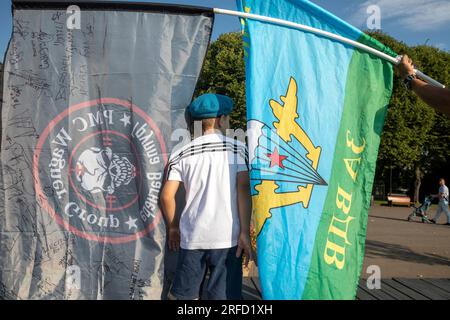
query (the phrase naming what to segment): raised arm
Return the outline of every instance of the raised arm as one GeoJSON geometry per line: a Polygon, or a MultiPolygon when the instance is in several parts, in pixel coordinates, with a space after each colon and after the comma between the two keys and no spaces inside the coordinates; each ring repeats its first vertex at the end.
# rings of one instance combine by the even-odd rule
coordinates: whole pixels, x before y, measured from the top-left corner
{"type": "Polygon", "coordinates": [[[404,55],[398,67],[398,69],[402,78],[405,79],[412,74],[413,78],[410,83],[411,87],[411,90],[415,92],[425,103],[450,117],[450,90],[443,88],[437,87],[429,84],[415,77],[414,71],[414,67],[410,58],[406,55],[404,55]]]}
{"type": "Polygon", "coordinates": [[[411,83],[412,89],[423,101],[432,107],[450,117],[450,90],[443,88],[436,87],[432,85],[426,83],[419,79],[414,79],[411,83]]]}

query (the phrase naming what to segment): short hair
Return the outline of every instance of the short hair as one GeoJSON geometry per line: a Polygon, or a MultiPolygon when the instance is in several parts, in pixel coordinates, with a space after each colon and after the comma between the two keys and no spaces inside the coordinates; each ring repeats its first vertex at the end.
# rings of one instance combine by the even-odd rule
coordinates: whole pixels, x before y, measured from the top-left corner
{"type": "Polygon", "coordinates": [[[444,178],[440,178],[439,181],[443,181],[445,184],[445,179],[444,178]]]}
{"type": "Polygon", "coordinates": [[[207,119],[202,119],[202,126],[203,130],[210,129],[210,128],[214,128],[217,118],[205,118],[207,119]]]}

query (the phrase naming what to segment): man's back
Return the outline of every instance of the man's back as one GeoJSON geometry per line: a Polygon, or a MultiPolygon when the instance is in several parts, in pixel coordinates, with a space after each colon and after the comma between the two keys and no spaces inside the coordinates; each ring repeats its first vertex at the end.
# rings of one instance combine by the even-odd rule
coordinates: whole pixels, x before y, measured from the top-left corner
{"type": "Polygon", "coordinates": [[[168,298],[184,300],[199,299],[205,273],[209,270],[209,279],[203,287],[207,299],[221,300],[226,299],[241,300],[242,282],[242,257],[245,252],[245,266],[252,257],[250,238],[251,201],[249,176],[246,162],[247,156],[245,145],[223,135],[229,127],[230,117],[234,104],[229,97],[218,94],[206,93],[195,99],[187,108],[192,120],[201,122],[203,135],[172,154],[168,166],[168,176],[161,193],[161,205],[167,224],[169,250],[179,250],[176,274],[168,298]],[[186,190],[186,203],[179,221],[176,217],[177,202],[175,198],[182,181],[186,190]]]}
{"type": "Polygon", "coordinates": [[[196,139],[172,154],[168,167],[168,180],[183,181],[186,191],[186,204],[183,210],[180,221],[181,242],[180,244],[183,249],[216,249],[232,247],[236,245],[240,233],[236,181],[238,172],[247,171],[247,166],[245,161],[247,152],[244,144],[219,134],[207,134],[196,139]]]}

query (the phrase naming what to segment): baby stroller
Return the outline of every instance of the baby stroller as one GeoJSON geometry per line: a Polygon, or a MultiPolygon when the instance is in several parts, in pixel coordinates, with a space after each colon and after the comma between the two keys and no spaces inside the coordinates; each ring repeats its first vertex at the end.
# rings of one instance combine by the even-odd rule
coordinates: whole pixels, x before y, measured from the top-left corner
{"type": "Polygon", "coordinates": [[[413,212],[409,215],[407,219],[408,221],[412,221],[414,217],[418,217],[421,218],[423,223],[430,223],[430,222],[427,216],[427,211],[431,205],[432,203],[433,197],[429,196],[427,196],[424,200],[424,201],[420,207],[412,206],[413,210],[413,212]]]}

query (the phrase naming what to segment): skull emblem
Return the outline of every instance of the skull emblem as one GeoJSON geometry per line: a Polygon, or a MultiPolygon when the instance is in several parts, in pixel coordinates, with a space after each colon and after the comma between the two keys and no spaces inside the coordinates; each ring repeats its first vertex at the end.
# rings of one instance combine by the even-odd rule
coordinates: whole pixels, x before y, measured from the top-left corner
{"type": "Polygon", "coordinates": [[[136,176],[136,167],[125,157],[114,154],[110,148],[106,147],[102,149],[96,147],[92,147],[82,152],[77,161],[75,172],[77,180],[80,182],[83,189],[92,193],[106,192],[109,194],[113,194],[117,188],[123,185],[128,185],[136,176]]]}

